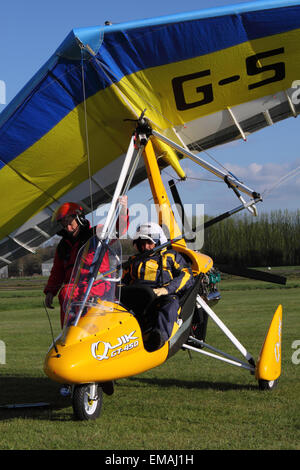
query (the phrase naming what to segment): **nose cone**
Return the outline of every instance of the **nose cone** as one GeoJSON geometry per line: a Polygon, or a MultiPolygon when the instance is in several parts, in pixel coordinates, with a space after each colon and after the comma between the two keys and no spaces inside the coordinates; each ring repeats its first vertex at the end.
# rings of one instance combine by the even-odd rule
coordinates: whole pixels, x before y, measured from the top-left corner
{"type": "Polygon", "coordinates": [[[69,331],[56,343],[57,351],[52,348],[45,357],[44,370],[49,378],[59,383],[74,384],[109,381],[138,374],[159,365],[166,359],[168,352],[168,343],[156,351],[149,353],[144,348],[142,334],[136,318],[126,311],[121,314],[115,313],[110,316],[110,321],[105,324],[105,317],[98,317],[102,325],[98,332],[86,335],[82,332],[83,328],[75,327],[70,327],[69,331]]]}
{"type": "Polygon", "coordinates": [[[45,358],[44,365],[44,371],[47,376],[52,380],[56,382],[64,383],[68,383],[68,382],[64,380],[64,376],[62,368],[62,360],[60,360],[62,356],[61,351],[62,347],[61,346],[57,346],[58,352],[56,352],[53,347],[48,353],[45,358]]]}

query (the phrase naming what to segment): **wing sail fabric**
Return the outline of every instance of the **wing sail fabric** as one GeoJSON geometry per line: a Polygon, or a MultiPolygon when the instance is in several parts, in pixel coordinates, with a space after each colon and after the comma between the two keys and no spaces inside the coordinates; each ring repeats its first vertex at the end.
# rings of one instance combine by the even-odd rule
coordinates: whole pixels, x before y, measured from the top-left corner
{"type": "MultiPolygon", "coordinates": [[[[238,138],[246,138],[248,134],[287,117],[296,116],[300,109],[293,84],[300,76],[300,2],[275,0],[254,3],[116,25],[73,30],[45,65],[7,107],[0,117],[0,178],[1,188],[0,267],[37,247],[51,235],[50,218],[57,205],[67,200],[82,202],[88,213],[91,209],[90,186],[92,186],[94,207],[110,200],[134,126],[128,119],[136,119],[144,109],[154,128],[196,152],[238,138]]],[[[179,160],[157,141],[154,146],[163,165],[172,165],[180,176],[184,176],[179,160]]],[[[137,183],[147,176],[141,165],[132,184],[137,183]]]]}

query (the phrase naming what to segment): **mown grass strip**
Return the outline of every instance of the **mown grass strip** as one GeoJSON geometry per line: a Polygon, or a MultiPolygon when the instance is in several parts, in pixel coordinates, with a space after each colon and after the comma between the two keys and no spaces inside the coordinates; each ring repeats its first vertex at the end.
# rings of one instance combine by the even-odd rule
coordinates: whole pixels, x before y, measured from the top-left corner
{"type": "MultiPolygon", "coordinates": [[[[299,288],[250,290],[245,282],[244,289],[235,289],[233,281],[221,281],[222,299],[215,308],[218,315],[253,355],[257,358],[272,316],[279,302],[283,304],[283,348],[282,375],[277,389],[272,392],[259,392],[255,378],[246,371],[192,353],[190,358],[188,351],[180,351],[163,365],[138,376],[117,380],[113,397],[104,396],[103,412],[97,421],[84,423],[74,421],[70,401],[58,395],[60,385],[50,381],[43,373],[43,361],[51,340],[48,321],[42,306],[37,308],[38,297],[28,297],[16,288],[15,294],[22,297],[0,299],[10,301],[11,310],[2,310],[0,318],[0,338],[6,344],[6,365],[0,364],[0,404],[38,402],[50,402],[50,409],[0,410],[0,449],[97,449],[101,450],[118,449],[172,450],[223,449],[300,449],[300,385],[299,381],[300,365],[292,363],[292,342],[300,339],[299,316],[300,293],[299,288]]],[[[208,342],[230,353],[239,354],[224,335],[209,321],[207,337],[208,342]]],[[[50,312],[55,335],[59,334],[59,310],[56,302],[56,309],[50,312]]]]}

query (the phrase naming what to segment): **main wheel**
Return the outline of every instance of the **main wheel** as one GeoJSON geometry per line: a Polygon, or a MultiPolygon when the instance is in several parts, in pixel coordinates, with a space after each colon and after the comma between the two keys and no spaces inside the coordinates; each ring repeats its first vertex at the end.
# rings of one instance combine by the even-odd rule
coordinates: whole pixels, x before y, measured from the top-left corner
{"type": "Polygon", "coordinates": [[[86,420],[97,419],[100,414],[102,406],[102,388],[95,384],[83,384],[81,385],[75,386],[73,393],[72,401],[74,414],[77,419],[82,420],[86,420]]]}
{"type": "Polygon", "coordinates": [[[278,383],[278,379],[270,381],[265,380],[261,379],[259,380],[258,381],[258,385],[260,390],[272,390],[276,387],[278,383]]]}

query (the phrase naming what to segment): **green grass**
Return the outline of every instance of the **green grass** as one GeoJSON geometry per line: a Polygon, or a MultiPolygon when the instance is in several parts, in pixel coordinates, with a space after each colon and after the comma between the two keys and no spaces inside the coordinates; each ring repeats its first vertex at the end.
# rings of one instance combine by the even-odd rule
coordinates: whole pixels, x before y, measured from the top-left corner
{"type": "MultiPolygon", "coordinates": [[[[49,409],[0,409],[0,450],[35,449],[81,449],[118,450],[147,449],[151,450],[244,449],[300,449],[300,387],[299,383],[300,365],[293,364],[291,358],[294,351],[291,347],[294,340],[300,340],[299,315],[299,305],[300,301],[299,278],[294,277],[285,288],[253,281],[230,278],[221,282],[222,299],[214,310],[248,350],[257,358],[274,311],[280,302],[283,306],[283,351],[282,374],[278,387],[272,392],[259,392],[255,378],[246,371],[197,354],[180,351],[163,365],[141,375],[117,381],[114,395],[110,397],[105,395],[101,417],[95,422],[75,422],[69,399],[60,397],[58,384],[52,382],[43,374],[43,361],[51,340],[48,320],[42,305],[42,288],[37,281],[32,286],[25,286],[18,280],[7,282],[4,287],[0,282],[0,339],[6,343],[6,365],[0,365],[0,404],[48,402],[52,405],[49,409]]],[[[237,351],[210,320],[206,341],[240,358],[237,351]]],[[[56,302],[56,308],[50,312],[56,336],[59,331],[59,310],[56,302]]]]}

